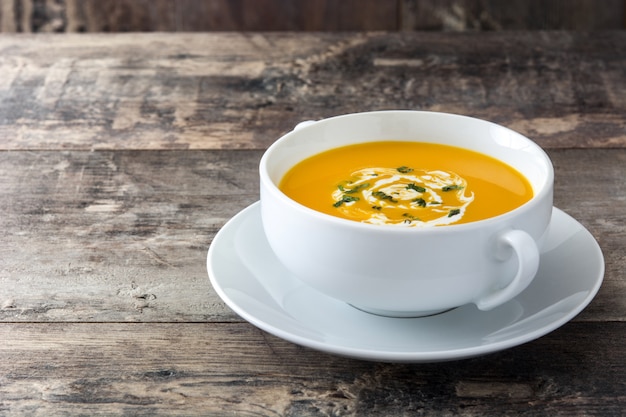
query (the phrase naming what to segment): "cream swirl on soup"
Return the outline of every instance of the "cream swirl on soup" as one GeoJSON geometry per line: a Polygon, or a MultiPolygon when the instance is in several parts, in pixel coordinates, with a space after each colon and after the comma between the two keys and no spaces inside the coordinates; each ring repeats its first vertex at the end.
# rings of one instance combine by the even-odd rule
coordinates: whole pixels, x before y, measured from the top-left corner
{"type": "Polygon", "coordinates": [[[533,197],[533,190],[527,179],[511,166],[490,156],[462,148],[425,142],[389,141],[360,143],[327,150],[299,161],[282,176],[279,187],[288,197],[307,207],[326,214],[349,220],[397,227],[401,226],[416,227],[455,225],[477,221],[500,215],[515,209],[533,197]]]}
{"type": "Polygon", "coordinates": [[[354,171],[349,178],[338,185],[332,196],[336,210],[340,211],[342,216],[367,223],[422,227],[452,224],[462,219],[467,207],[474,199],[474,193],[469,191],[467,181],[455,173],[438,170],[430,171],[414,169],[410,167],[402,166],[395,168],[374,167],[354,171]]]}

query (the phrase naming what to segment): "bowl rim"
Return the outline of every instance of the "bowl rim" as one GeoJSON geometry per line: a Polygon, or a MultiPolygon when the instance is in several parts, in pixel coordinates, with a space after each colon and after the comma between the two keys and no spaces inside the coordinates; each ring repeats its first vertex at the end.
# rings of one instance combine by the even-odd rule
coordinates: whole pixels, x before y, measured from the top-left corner
{"type": "MultiPolygon", "coordinates": [[[[263,201],[264,189],[293,209],[320,221],[329,222],[336,226],[354,229],[400,233],[454,233],[455,231],[480,229],[493,223],[506,222],[530,210],[539,205],[548,197],[552,200],[554,176],[554,168],[550,158],[543,148],[526,136],[509,128],[490,121],[460,114],[430,111],[408,110],[383,110],[379,111],[373,111],[349,113],[313,121],[302,122],[293,129],[280,137],[269,146],[263,154],[259,163],[259,171],[261,190],[261,205],[263,201]],[[269,174],[268,164],[273,154],[282,146],[292,138],[304,131],[335,122],[340,119],[366,117],[374,115],[391,116],[399,114],[404,116],[417,115],[430,117],[457,118],[496,127],[513,133],[524,140],[533,150],[534,154],[541,156],[546,168],[546,177],[541,188],[535,192],[530,200],[510,211],[491,217],[466,223],[446,225],[451,227],[403,227],[391,225],[382,225],[360,222],[335,216],[312,209],[292,199],[282,192],[269,174]]],[[[552,201],[550,202],[550,211],[552,208],[552,201]]],[[[300,162],[296,161],[292,166],[300,162]]]]}

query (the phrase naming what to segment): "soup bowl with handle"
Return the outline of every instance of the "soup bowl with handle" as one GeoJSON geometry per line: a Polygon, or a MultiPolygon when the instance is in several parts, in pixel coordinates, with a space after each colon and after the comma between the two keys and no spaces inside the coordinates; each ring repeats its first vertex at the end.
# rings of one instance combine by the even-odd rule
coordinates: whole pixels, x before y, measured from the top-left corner
{"type": "Polygon", "coordinates": [[[316,121],[303,122],[275,142],[266,150],[259,164],[262,225],[270,247],[278,259],[297,279],[327,295],[370,313],[394,317],[417,317],[435,314],[470,303],[482,310],[490,310],[512,299],[527,287],[537,273],[542,242],[550,224],[553,200],[553,166],[547,154],[532,140],[503,126],[475,118],[445,113],[413,111],[380,111],[349,114],[316,121]],[[428,142],[459,147],[490,156],[511,166],[527,179],[533,190],[532,199],[516,208],[500,215],[469,223],[423,228],[407,228],[364,223],[340,218],[311,209],[289,198],[279,187],[282,177],[298,162],[328,150],[358,143],[392,141],[428,142]]]}

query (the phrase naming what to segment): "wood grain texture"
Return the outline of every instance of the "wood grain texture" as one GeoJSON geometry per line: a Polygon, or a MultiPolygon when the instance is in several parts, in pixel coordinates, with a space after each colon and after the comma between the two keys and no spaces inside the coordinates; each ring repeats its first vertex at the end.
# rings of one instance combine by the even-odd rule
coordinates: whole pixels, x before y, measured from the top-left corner
{"type": "Polygon", "coordinates": [[[0,219],[0,315],[6,320],[117,321],[121,320],[178,321],[232,320],[234,316],[211,290],[206,273],[206,255],[211,239],[220,227],[239,210],[258,199],[258,151],[239,150],[235,152],[16,152],[0,153],[0,212],[4,213],[0,219]]]}
{"type": "Polygon", "coordinates": [[[626,184],[626,36],[623,32],[583,33],[554,32],[497,34],[393,33],[259,33],[103,35],[40,35],[0,36],[0,416],[126,415],[443,416],[620,416],[626,408],[626,230],[624,223],[626,184]],[[591,304],[570,323],[538,340],[482,358],[440,364],[402,365],[362,362],[319,353],[274,337],[243,321],[220,300],[209,284],[205,264],[208,246],[226,221],[259,198],[258,162],[266,147],[300,121],[350,112],[395,108],[449,111],[491,119],[528,135],[545,148],[555,165],[555,205],[579,220],[599,242],[606,260],[605,282],[591,304]]]}
{"type": "Polygon", "coordinates": [[[80,323],[50,324],[0,324],[0,413],[7,415],[122,415],[151,416],[174,415],[361,416],[442,416],[516,415],[525,416],[619,416],[625,407],[626,347],[617,335],[624,333],[626,323],[571,323],[551,335],[512,349],[480,358],[447,363],[412,365],[373,363],[341,358],[302,348],[267,334],[247,324],[129,324],[101,323],[94,325],[80,323]]]}
{"type": "Polygon", "coordinates": [[[452,31],[485,30],[590,30],[623,29],[626,22],[626,3],[622,0],[515,0],[503,2],[498,0],[401,0],[401,17],[400,25],[403,30],[437,30],[452,31]]]}
{"type": "Polygon", "coordinates": [[[283,30],[302,31],[421,30],[468,31],[483,30],[588,30],[623,29],[626,25],[624,0],[511,0],[504,2],[492,0],[287,0],[28,0],[0,0],[0,32],[111,32],[142,31],[274,31],[283,30]]]}
{"type": "MultiPolygon", "coordinates": [[[[215,233],[234,214],[258,199],[258,163],[262,152],[251,150],[223,151],[189,151],[3,152],[0,157],[0,321],[235,321],[239,320],[219,299],[209,285],[205,266],[206,252],[215,233]]],[[[600,243],[606,257],[607,269],[604,284],[596,300],[577,320],[590,321],[622,321],[626,319],[626,228],[624,224],[626,185],[626,149],[558,150],[549,150],[555,166],[555,204],[585,225],[600,243]]]]}
{"type": "Polygon", "coordinates": [[[493,120],[528,135],[542,146],[552,148],[587,147],[625,147],[626,141],[626,64],[626,32],[608,32],[595,35],[557,32],[455,35],[430,33],[386,34],[328,34],[293,36],[289,34],[152,35],[3,36],[0,44],[0,149],[263,149],[302,120],[322,118],[349,112],[388,109],[415,109],[454,112],[493,120]]]}
{"type": "Polygon", "coordinates": [[[166,0],[66,0],[60,4],[50,1],[24,0],[19,5],[13,0],[0,0],[0,31],[14,32],[20,29],[25,32],[116,32],[139,31],[238,31],[263,30],[267,31],[288,30],[397,30],[398,10],[396,2],[377,0],[344,1],[304,0],[296,2],[281,0],[179,0],[174,2],[166,0]],[[18,23],[15,15],[22,10],[23,4],[29,5],[31,9],[24,12],[26,25],[18,23]],[[38,3],[40,13],[33,13],[33,3],[38,3]]]}

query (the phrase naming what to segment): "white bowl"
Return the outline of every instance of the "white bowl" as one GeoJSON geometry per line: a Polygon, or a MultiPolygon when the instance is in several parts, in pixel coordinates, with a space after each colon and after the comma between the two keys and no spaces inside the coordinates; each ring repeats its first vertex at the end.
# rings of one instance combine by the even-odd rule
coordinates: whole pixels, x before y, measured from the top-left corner
{"type": "Polygon", "coordinates": [[[299,279],[327,295],[346,302],[360,309],[377,314],[401,317],[429,315],[474,302],[480,309],[488,310],[508,301],[525,289],[535,276],[539,261],[539,249],[550,222],[553,200],[553,167],[547,154],[531,140],[505,127],[483,120],[445,113],[410,111],[380,111],[345,115],[299,125],[268,148],[260,161],[261,208],[264,230],[271,247],[279,260],[299,279]],[[428,228],[402,228],[361,223],[324,214],[304,206],[286,196],[278,187],[283,175],[298,162],[323,151],[351,144],[385,140],[439,143],[473,150],[496,158],[515,168],[529,180],[535,194],[528,202],[505,214],[470,223],[428,228]]]}

